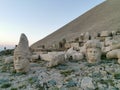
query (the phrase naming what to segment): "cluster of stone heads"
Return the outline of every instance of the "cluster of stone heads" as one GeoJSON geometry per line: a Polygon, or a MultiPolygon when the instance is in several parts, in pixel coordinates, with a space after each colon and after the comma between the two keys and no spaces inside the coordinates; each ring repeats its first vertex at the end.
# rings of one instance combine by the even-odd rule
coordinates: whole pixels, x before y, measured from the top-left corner
{"type": "Polygon", "coordinates": [[[105,31],[102,31],[100,35],[90,39],[89,37],[89,33],[88,32],[84,42],[84,45],[80,47],[77,46],[71,47],[69,49],[65,51],[53,52],[44,53],[33,55],[33,52],[31,52],[28,44],[28,40],[25,34],[21,34],[20,41],[19,39],[19,44],[17,46],[14,51],[14,57],[13,61],[14,63],[14,67],[17,73],[18,72],[28,72],[30,69],[30,62],[32,62],[38,59],[47,61],[49,63],[45,64],[48,66],[46,67],[52,67],[62,63],[66,63],[67,60],[85,60],[89,63],[96,64],[94,63],[99,63],[101,61],[101,57],[103,54],[107,56],[105,57],[109,59],[115,58],[118,59],[118,63],[120,64],[120,43],[119,39],[115,39],[115,37],[120,35],[120,33],[116,31],[112,32],[105,31]],[[112,33],[112,36],[111,34],[112,33]]]}

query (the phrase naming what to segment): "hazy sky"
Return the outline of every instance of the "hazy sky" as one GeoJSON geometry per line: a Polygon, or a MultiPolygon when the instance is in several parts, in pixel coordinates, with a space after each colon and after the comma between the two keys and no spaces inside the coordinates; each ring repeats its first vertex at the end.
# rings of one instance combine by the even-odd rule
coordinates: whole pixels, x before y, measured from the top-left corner
{"type": "Polygon", "coordinates": [[[3,46],[14,45],[18,44],[19,38],[21,33],[25,33],[28,38],[30,45],[39,40],[50,34],[56,30],[63,26],[72,20],[76,18],[84,13],[90,9],[101,3],[106,0],[0,0],[0,47],[3,46]]]}

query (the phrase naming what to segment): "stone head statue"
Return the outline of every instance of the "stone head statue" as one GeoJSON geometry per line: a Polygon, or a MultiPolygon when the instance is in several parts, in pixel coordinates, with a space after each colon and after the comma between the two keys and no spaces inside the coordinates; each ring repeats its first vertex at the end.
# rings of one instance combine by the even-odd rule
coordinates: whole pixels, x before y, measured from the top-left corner
{"type": "Polygon", "coordinates": [[[24,35],[26,34],[21,34],[20,40],[18,45],[15,49],[14,52],[14,67],[17,73],[18,72],[28,72],[29,70],[29,62],[31,58],[31,55],[28,44],[28,40],[26,36],[24,35]]]}
{"type": "Polygon", "coordinates": [[[101,43],[97,40],[90,40],[85,43],[86,51],[86,56],[88,63],[96,63],[100,61],[101,59],[101,47],[102,49],[101,43]]]}

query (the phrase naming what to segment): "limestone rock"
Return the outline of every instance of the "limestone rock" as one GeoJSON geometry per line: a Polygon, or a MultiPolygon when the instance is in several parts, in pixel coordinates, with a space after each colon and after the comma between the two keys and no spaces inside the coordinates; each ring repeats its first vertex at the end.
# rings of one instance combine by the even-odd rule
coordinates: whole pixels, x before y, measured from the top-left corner
{"type": "Polygon", "coordinates": [[[31,61],[33,61],[33,62],[37,60],[38,59],[40,59],[40,56],[38,55],[32,55],[31,57],[31,61]]]}
{"type": "Polygon", "coordinates": [[[120,49],[117,53],[118,62],[120,65],[120,49]]]}
{"type": "Polygon", "coordinates": [[[112,37],[106,37],[105,41],[105,45],[104,50],[106,52],[108,52],[115,49],[119,49],[120,47],[120,46],[119,42],[113,39],[110,38],[112,37]]]}
{"type": "Polygon", "coordinates": [[[47,67],[51,67],[55,66],[59,64],[61,64],[65,62],[65,54],[63,53],[56,53],[53,55],[52,56],[49,63],[48,62],[47,67]]]}
{"type": "Polygon", "coordinates": [[[120,59],[118,59],[118,63],[120,64],[120,59]]]}
{"type": "Polygon", "coordinates": [[[70,46],[73,47],[79,47],[79,43],[71,43],[70,46]]]}
{"type": "Polygon", "coordinates": [[[120,50],[120,49],[114,49],[116,50],[109,51],[106,55],[107,58],[110,59],[114,58],[118,58],[119,54],[117,57],[117,54],[120,50]]]}
{"type": "Polygon", "coordinates": [[[75,49],[72,47],[69,49],[68,50],[66,53],[66,58],[65,59],[80,60],[84,58],[84,57],[82,53],[80,53],[79,49],[75,49]],[[76,50],[77,50],[77,51],[76,52],[76,50]]]}
{"type": "Polygon", "coordinates": [[[83,42],[84,37],[84,33],[81,33],[80,35],[79,42],[83,42]]]}
{"type": "Polygon", "coordinates": [[[71,47],[70,50],[69,48],[65,54],[66,55],[65,59],[69,59],[72,55],[72,54],[78,52],[76,50],[72,50],[75,48],[71,47]]]}
{"type": "Polygon", "coordinates": [[[41,60],[50,61],[51,61],[51,59],[53,56],[47,53],[48,54],[40,54],[41,60]]]}
{"type": "Polygon", "coordinates": [[[80,48],[80,54],[81,52],[84,56],[86,53],[86,46],[85,45],[81,47],[80,48]]]}
{"type": "Polygon", "coordinates": [[[47,67],[52,67],[62,63],[65,61],[65,52],[48,52],[48,54],[40,54],[41,59],[47,61],[48,61],[47,67]]]}
{"type": "Polygon", "coordinates": [[[77,52],[72,54],[72,59],[75,60],[82,60],[84,57],[82,53],[79,53],[77,52]]]}
{"type": "Polygon", "coordinates": [[[105,52],[107,52],[111,51],[111,46],[107,46],[109,47],[105,47],[105,52]]]}
{"type": "Polygon", "coordinates": [[[65,44],[65,48],[68,49],[71,47],[71,44],[67,42],[65,44]]]}
{"type": "Polygon", "coordinates": [[[10,57],[5,57],[5,63],[9,63],[8,64],[13,62],[13,56],[8,56],[10,57]]]}
{"type": "Polygon", "coordinates": [[[102,31],[100,36],[105,37],[109,36],[110,34],[110,32],[108,31],[102,31]]]}
{"type": "Polygon", "coordinates": [[[109,60],[110,59],[117,58],[118,60],[119,65],[120,63],[120,49],[116,49],[114,50],[113,50],[107,53],[106,56],[109,60]]]}
{"type": "Polygon", "coordinates": [[[109,37],[106,37],[105,40],[105,46],[108,46],[112,44],[112,40],[111,39],[113,38],[109,37]]]}
{"type": "Polygon", "coordinates": [[[90,40],[90,33],[88,32],[86,32],[84,36],[84,42],[85,42],[89,40],[90,40]]]}
{"type": "Polygon", "coordinates": [[[120,49],[120,43],[116,43],[111,45],[111,50],[118,49],[120,49]]]}
{"type": "Polygon", "coordinates": [[[113,37],[114,36],[117,34],[117,31],[111,31],[113,37]]]}
{"type": "Polygon", "coordinates": [[[102,54],[106,54],[107,52],[111,51],[111,47],[109,46],[105,47],[102,47],[102,54]]]}
{"type": "Polygon", "coordinates": [[[95,88],[94,84],[92,82],[92,78],[88,77],[84,77],[81,82],[81,87],[85,90],[90,89],[94,90],[95,88]]]}

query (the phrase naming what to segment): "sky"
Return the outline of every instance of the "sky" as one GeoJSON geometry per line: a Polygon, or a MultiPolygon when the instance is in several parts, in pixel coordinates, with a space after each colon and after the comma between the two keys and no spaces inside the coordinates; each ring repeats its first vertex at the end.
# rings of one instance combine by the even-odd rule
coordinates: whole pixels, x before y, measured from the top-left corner
{"type": "Polygon", "coordinates": [[[45,37],[63,26],[89,10],[94,7],[105,1],[106,0],[0,0],[0,48],[3,49],[4,47],[11,48],[18,44],[21,33],[25,33],[29,41],[29,45],[31,45],[37,41],[45,37]]]}

